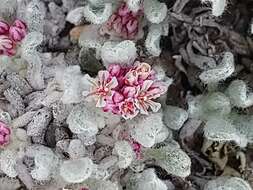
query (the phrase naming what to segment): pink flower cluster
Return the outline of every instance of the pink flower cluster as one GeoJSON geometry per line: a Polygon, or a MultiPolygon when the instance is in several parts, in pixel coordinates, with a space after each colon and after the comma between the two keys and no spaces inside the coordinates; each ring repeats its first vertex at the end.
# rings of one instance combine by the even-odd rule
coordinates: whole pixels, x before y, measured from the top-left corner
{"type": "Polygon", "coordinates": [[[97,100],[96,107],[102,107],[105,112],[111,112],[115,114],[121,115],[124,119],[129,119],[133,118],[139,113],[148,115],[149,107],[153,112],[157,112],[161,107],[160,103],[155,102],[154,99],[159,97],[167,91],[167,87],[165,83],[156,79],[156,75],[149,64],[136,61],[133,67],[123,67],[119,65],[115,64],[109,66],[108,70],[99,71],[97,79],[90,78],[89,80],[93,86],[89,92],[84,91],[82,95],[89,97],[91,96],[97,100]]]}
{"type": "Polygon", "coordinates": [[[6,124],[0,121],[0,147],[8,144],[10,140],[10,137],[11,131],[7,126],[6,124]]]}
{"type": "Polygon", "coordinates": [[[143,12],[144,11],[140,10],[136,13],[135,13],[130,10],[129,9],[126,3],[124,3],[119,8],[109,19],[103,26],[100,31],[102,35],[107,34],[113,35],[119,37],[126,39],[134,39],[136,35],[137,35],[139,30],[138,31],[139,25],[139,21],[143,14],[143,12]]]}
{"type": "Polygon", "coordinates": [[[13,24],[11,26],[7,23],[3,21],[0,21],[0,55],[4,55],[11,56],[15,55],[16,51],[15,47],[16,47],[17,44],[23,40],[26,35],[27,31],[27,27],[25,23],[23,21],[19,20],[15,20],[13,24]]]}

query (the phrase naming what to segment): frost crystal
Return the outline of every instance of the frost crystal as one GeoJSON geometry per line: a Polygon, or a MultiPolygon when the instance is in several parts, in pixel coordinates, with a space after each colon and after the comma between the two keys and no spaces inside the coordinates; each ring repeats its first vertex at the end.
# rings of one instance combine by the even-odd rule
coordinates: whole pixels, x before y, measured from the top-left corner
{"type": "Polygon", "coordinates": [[[118,164],[119,168],[127,168],[131,163],[134,157],[134,153],[130,144],[126,141],[117,141],[115,144],[114,151],[119,157],[119,159],[118,164]]]}
{"type": "Polygon", "coordinates": [[[217,67],[203,72],[199,77],[203,83],[207,84],[212,83],[216,83],[220,81],[224,80],[232,75],[232,74],[235,70],[234,55],[230,52],[225,52],[223,58],[221,62],[217,67]]]}
{"type": "Polygon", "coordinates": [[[77,159],[72,160],[64,161],[61,166],[60,169],[60,174],[63,179],[67,182],[72,183],[80,183],[82,182],[91,176],[93,169],[93,165],[92,160],[87,157],[83,158],[77,159]]]}
{"type": "Polygon", "coordinates": [[[119,43],[115,42],[105,42],[101,49],[101,57],[105,66],[107,67],[111,64],[115,64],[115,63],[123,65],[132,65],[137,56],[137,50],[133,41],[126,40],[119,43]]]}

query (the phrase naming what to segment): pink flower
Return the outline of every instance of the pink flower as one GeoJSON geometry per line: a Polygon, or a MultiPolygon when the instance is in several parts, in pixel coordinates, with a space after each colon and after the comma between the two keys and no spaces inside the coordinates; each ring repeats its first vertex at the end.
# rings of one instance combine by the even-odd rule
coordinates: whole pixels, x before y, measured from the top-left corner
{"type": "Polygon", "coordinates": [[[9,34],[13,41],[15,42],[19,42],[26,36],[27,30],[26,32],[27,28],[26,25],[23,21],[19,20],[16,20],[13,25],[14,26],[11,26],[9,30],[9,34]]]}
{"type": "Polygon", "coordinates": [[[137,99],[136,97],[135,102],[136,107],[140,110],[140,113],[148,115],[148,110],[150,107],[153,112],[157,112],[161,107],[160,103],[153,101],[153,99],[155,99],[159,97],[167,91],[164,91],[162,85],[163,84],[160,84],[161,86],[158,85],[153,82],[155,81],[148,80],[144,81],[143,85],[139,87],[137,95],[137,99]]]}
{"type": "Polygon", "coordinates": [[[11,131],[7,126],[6,124],[0,121],[0,146],[3,146],[8,144],[10,140],[10,137],[11,131]]]}
{"type": "Polygon", "coordinates": [[[118,83],[116,77],[114,77],[110,78],[110,75],[108,71],[99,71],[98,76],[98,80],[93,80],[89,81],[92,83],[92,89],[90,94],[88,94],[88,96],[92,95],[93,97],[94,95],[97,100],[96,108],[97,107],[102,107],[106,106],[106,99],[111,96],[113,95],[112,90],[118,86],[118,83]]]}
{"type": "Polygon", "coordinates": [[[15,45],[13,41],[7,36],[5,35],[0,35],[0,55],[6,55],[11,56],[15,54],[15,50],[14,49],[15,45]]]}
{"type": "Polygon", "coordinates": [[[0,35],[7,34],[9,30],[9,24],[3,21],[0,21],[0,35]]]}
{"type": "Polygon", "coordinates": [[[119,104],[119,111],[123,118],[126,119],[131,119],[135,117],[139,112],[136,107],[134,101],[134,99],[132,98],[128,98],[126,99],[120,103],[119,104]]]}
{"type": "Polygon", "coordinates": [[[27,25],[22,21],[18,19],[14,21],[13,26],[17,27],[24,30],[27,30],[27,25]]]}
{"type": "Polygon", "coordinates": [[[104,34],[110,34],[126,39],[134,39],[135,37],[138,33],[139,22],[139,18],[143,15],[142,11],[138,11],[137,13],[133,13],[128,7],[126,3],[124,3],[117,11],[117,12],[113,14],[101,29],[101,33],[104,34]]]}
{"type": "Polygon", "coordinates": [[[130,141],[133,151],[135,152],[135,154],[137,159],[141,159],[141,151],[142,147],[141,144],[140,144],[137,142],[133,140],[130,141]]]}

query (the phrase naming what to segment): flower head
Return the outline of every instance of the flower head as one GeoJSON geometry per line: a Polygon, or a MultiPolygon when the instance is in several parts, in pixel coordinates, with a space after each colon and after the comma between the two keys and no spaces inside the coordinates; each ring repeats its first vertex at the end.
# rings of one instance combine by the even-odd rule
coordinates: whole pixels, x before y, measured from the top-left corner
{"type": "Polygon", "coordinates": [[[134,39],[137,34],[138,34],[139,29],[139,19],[142,15],[143,14],[141,10],[136,13],[132,12],[128,7],[126,3],[123,3],[118,9],[109,19],[104,25],[101,29],[101,34],[110,34],[126,39],[134,39]]]}
{"type": "Polygon", "coordinates": [[[156,79],[155,74],[150,65],[146,63],[136,62],[134,66],[128,67],[124,67],[115,64],[108,67],[108,71],[100,71],[98,74],[97,79],[88,79],[92,82],[92,87],[89,92],[85,92],[86,96],[90,96],[94,97],[97,102],[97,107],[102,107],[104,112],[111,112],[115,114],[121,115],[125,119],[131,119],[135,117],[138,113],[144,114],[148,114],[149,109],[156,113],[160,109],[161,105],[153,100],[158,98],[167,91],[167,85],[163,82],[156,79]]]}
{"type": "Polygon", "coordinates": [[[10,137],[11,131],[7,126],[6,124],[0,121],[0,146],[3,146],[8,144],[10,140],[10,137]]]}
{"type": "Polygon", "coordinates": [[[26,24],[22,21],[20,20],[16,20],[11,27],[8,23],[7,23],[3,21],[0,21],[0,55],[4,55],[11,56],[15,55],[16,51],[17,44],[21,42],[24,38],[26,36],[27,30],[26,24]]]}

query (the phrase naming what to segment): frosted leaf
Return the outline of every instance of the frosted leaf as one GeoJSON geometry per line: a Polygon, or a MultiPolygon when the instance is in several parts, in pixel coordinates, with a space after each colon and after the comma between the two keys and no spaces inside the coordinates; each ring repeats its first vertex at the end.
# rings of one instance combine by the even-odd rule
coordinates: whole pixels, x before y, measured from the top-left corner
{"type": "Polygon", "coordinates": [[[74,133],[78,134],[85,133],[90,137],[96,134],[97,134],[99,128],[103,128],[105,126],[105,122],[104,117],[103,117],[96,112],[96,108],[90,107],[83,105],[79,105],[75,106],[69,115],[67,119],[67,122],[71,131],[74,133]]]}
{"type": "Polygon", "coordinates": [[[18,179],[5,177],[1,177],[0,180],[0,189],[3,190],[9,190],[20,189],[21,187],[21,185],[18,179]]]}
{"type": "Polygon", "coordinates": [[[138,181],[136,185],[136,190],[167,190],[167,187],[165,183],[156,176],[154,169],[146,169],[141,175],[140,179],[138,179],[138,181]]]}
{"type": "Polygon", "coordinates": [[[230,113],[231,111],[231,107],[229,98],[222,93],[218,92],[217,92],[204,96],[198,96],[188,101],[188,109],[189,117],[193,118],[206,120],[211,117],[214,117],[222,115],[226,115],[230,113]]]}
{"type": "Polygon", "coordinates": [[[91,177],[92,178],[102,180],[104,180],[110,177],[110,175],[108,171],[106,169],[102,168],[98,165],[93,164],[93,171],[91,177]]]}
{"type": "Polygon", "coordinates": [[[96,135],[91,136],[87,136],[87,134],[86,133],[82,133],[77,135],[78,137],[82,142],[85,146],[93,145],[96,141],[96,135]]]}
{"type": "Polygon", "coordinates": [[[63,95],[61,99],[61,101],[65,104],[77,103],[81,101],[82,99],[82,95],[83,87],[86,87],[82,85],[82,78],[83,76],[80,70],[80,66],[78,65],[73,65],[75,66],[70,66],[62,70],[63,69],[59,69],[56,73],[56,78],[57,82],[61,85],[61,87],[63,90],[63,95]]]}
{"type": "Polygon", "coordinates": [[[2,19],[7,21],[11,21],[11,20],[15,15],[17,7],[17,0],[1,0],[0,13],[0,18],[2,18],[2,19]]]}
{"type": "Polygon", "coordinates": [[[86,151],[85,152],[85,148],[84,145],[83,145],[81,140],[77,139],[73,139],[72,141],[71,139],[68,149],[68,153],[71,159],[74,159],[79,158],[84,156],[86,151]]]}
{"type": "Polygon", "coordinates": [[[240,145],[240,146],[245,147],[245,141],[241,141],[241,137],[242,138],[239,133],[233,125],[228,121],[224,119],[218,118],[215,118],[208,120],[204,128],[204,135],[208,140],[221,142],[228,141],[234,141],[240,145]],[[242,143],[244,144],[241,144],[242,143]]]}
{"type": "Polygon", "coordinates": [[[83,14],[87,21],[91,22],[93,24],[101,24],[107,21],[112,14],[112,4],[110,3],[106,3],[103,5],[101,4],[93,6],[90,4],[89,4],[85,6],[83,14]]]}
{"type": "Polygon", "coordinates": [[[66,182],[71,183],[80,183],[82,182],[91,176],[93,169],[93,165],[92,160],[87,157],[83,158],[77,159],[72,160],[64,161],[61,166],[60,169],[60,175],[66,182]]]}
{"type": "Polygon", "coordinates": [[[229,86],[227,90],[227,93],[231,101],[232,105],[238,107],[242,108],[246,108],[252,106],[253,104],[253,93],[248,93],[247,87],[245,82],[241,80],[234,80],[229,86]]]}
{"type": "Polygon", "coordinates": [[[130,10],[134,12],[136,12],[141,9],[142,3],[144,1],[140,0],[126,0],[127,5],[130,10]]]}
{"type": "Polygon", "coordinates": [[[42,61],[36,48],[37,48],[37,46],[41,44],[43,40],[43,36],[41,33],[35,32],[30,32],[23,41],[22,44],[22,58],[23,58],[28,62],[28,66],[27,77],[29,82],[32,87],[38,90],[40,90],[44,88],[44,79],[42,75],[43,71],[42,70],[42,61]]]}
{"type": "Polygon", "coordinates": [[[67,21],[75,25],[78,25],[82,23],[83,17],[83,11],[84,7],[80,7],[76,8],[72,10],[67,14],[66,21],[67,21]]]}
{"type": "Polygon", "coordinates": [[[131,130],[131,134],[132,138],[143,146],[146,147],[151,147],[155,144],[157,136],[162,129],[163,129],[164,125],[162,121],[162,114],[160,113],[153,113],[147,116],[142,116],[137,118],[130,121],[129,120],[128,127],[129,125],[132,129],[131,130]]]}
{"type": "Polygon", "coordinates": [[[133,63],[137,56],[137,50],[134,42],[127,40],[117,43],[118,42],[105,42],[101,49],[101,57],[103,61],[103,64],[107,67],[111,64],[116,64],[114,63],[125,65],[130,65],[133,63]]]}
{"type": "Polygon", "coordinates": [[[163,119],[164,123],[171,129],[178,130],[180,129],[188,118],[188,113],[183,109],[178,107],[172,106],[167,106],[164,108],[163,119]]]}
{"type": "Polygon", "coordinates": [[[28,4],[25,16],[25,20],[28,26],[28,28],[30,32],[35,31],[42,33],[43,33],[44,19],[46,14],[46,10],[45,6],[43,2],[39,0],[33,0],[28,4]]]}
{"type": "Polygon", "coordinates": [[[208,181],[206,185],[204,186],[204,190],[251,190],[249,183],[242,179],[237,177],[227,177],[223,176],[225,177],[219,177],[216,179],[208,181]]]}
{"type": "Polygon", "coordinates": [[[16,177],[18,175],[15,169],[16,161],[17,157],[17,153],[15,151],[6,149],[7,150],[2,151],[0,154],[0,169],[9,177],[16,177]]]}
{"type": "Polygon", "coordinates": [[[212,15],[217,16],[221,16],[225,10],[227,4],[227,0],[202,0],[202,2],[205,2],[210,1],[212,4],[212,15]]]}
{"type": "Polygon", "coordinates": [[[199,77],[202,82],[206,84],[212,83],[216,83],[220,81],[224,80],[232,75],[232,74],[235,70],[234,55],[230,52],[225,52],[222,60],[220,64],[216,67],[212,69],[204,71],[199,77]]]}
{"type": "Polygon", "coordinates": [[[164,125],[163,124],[163,128],[156,134],[155,143],[160,143],[164,141],[168,138],[172,138],[172,131],[169,129],[164,125]]]}
{"type": "Polygon", "coordinates": [[[94,190],[119,190],[122,188],[119,188],[117,184],[112,182],[108,180],[102,180],[90,179],[86,181],[87,186],[88,184],[89,189],[94,190]]]}
{"type": "Polygon", "coordinates": [[[115,144],[113,152],[119,156],[119,159],[118,164],[119,168],[123,168],[124,169],[128,167],[131,163],[134,158],[134,153],[130,144],[126,141],[117,141],[115,144]]]}
{"type": "Polygon", "coordinates": [[[154,24],[149,27],[149,32],[145,41],[145,45],[147,49],[147,50],[151,55],[155,56],[159,56],[161,52],[160,43],[160,41],[162,33],[162,26],[158,24],[154,24]]]}
{"type": "Polygon", "coordinates": [[[152,23],[158,24],[162,22],[165,18],[167,15],[167,7],[165,3],[161,3],[157,0],[145,0],[144,3],[144,12],[148,20],[152,23]]]}
{"type": "Polygon", "coordinates": [[[164,169],[170,174],[175,175],[181,177],[187,177],[191,172],[191,161],[189,157],[184,151],[180,149],[175,146],[168,146],[170,145],[155,149],[151,149],[147,151],[146,155],[151,158],[155,159],[157,164],[164,169]]]}
{"type": "Polygon", "coordinates": [[[0,121],[1,121],[8,124],[11,123],[11,119],[12,121],[10,114],[7,112],[5,112],[0,109],[0,121]]]}
{"type": "Polygon", "coordinates": [[[41,180],[49,180],[55,174],[57,167],[58,169],[59,160],[58,158],[50,148],[40,145],[35,145],[27,148],[26,155],[29,157],[33,157],[34,159],[35,166],[33,170],[31,172],[31,176],[35,179],[40,181],[41,180]]]}

